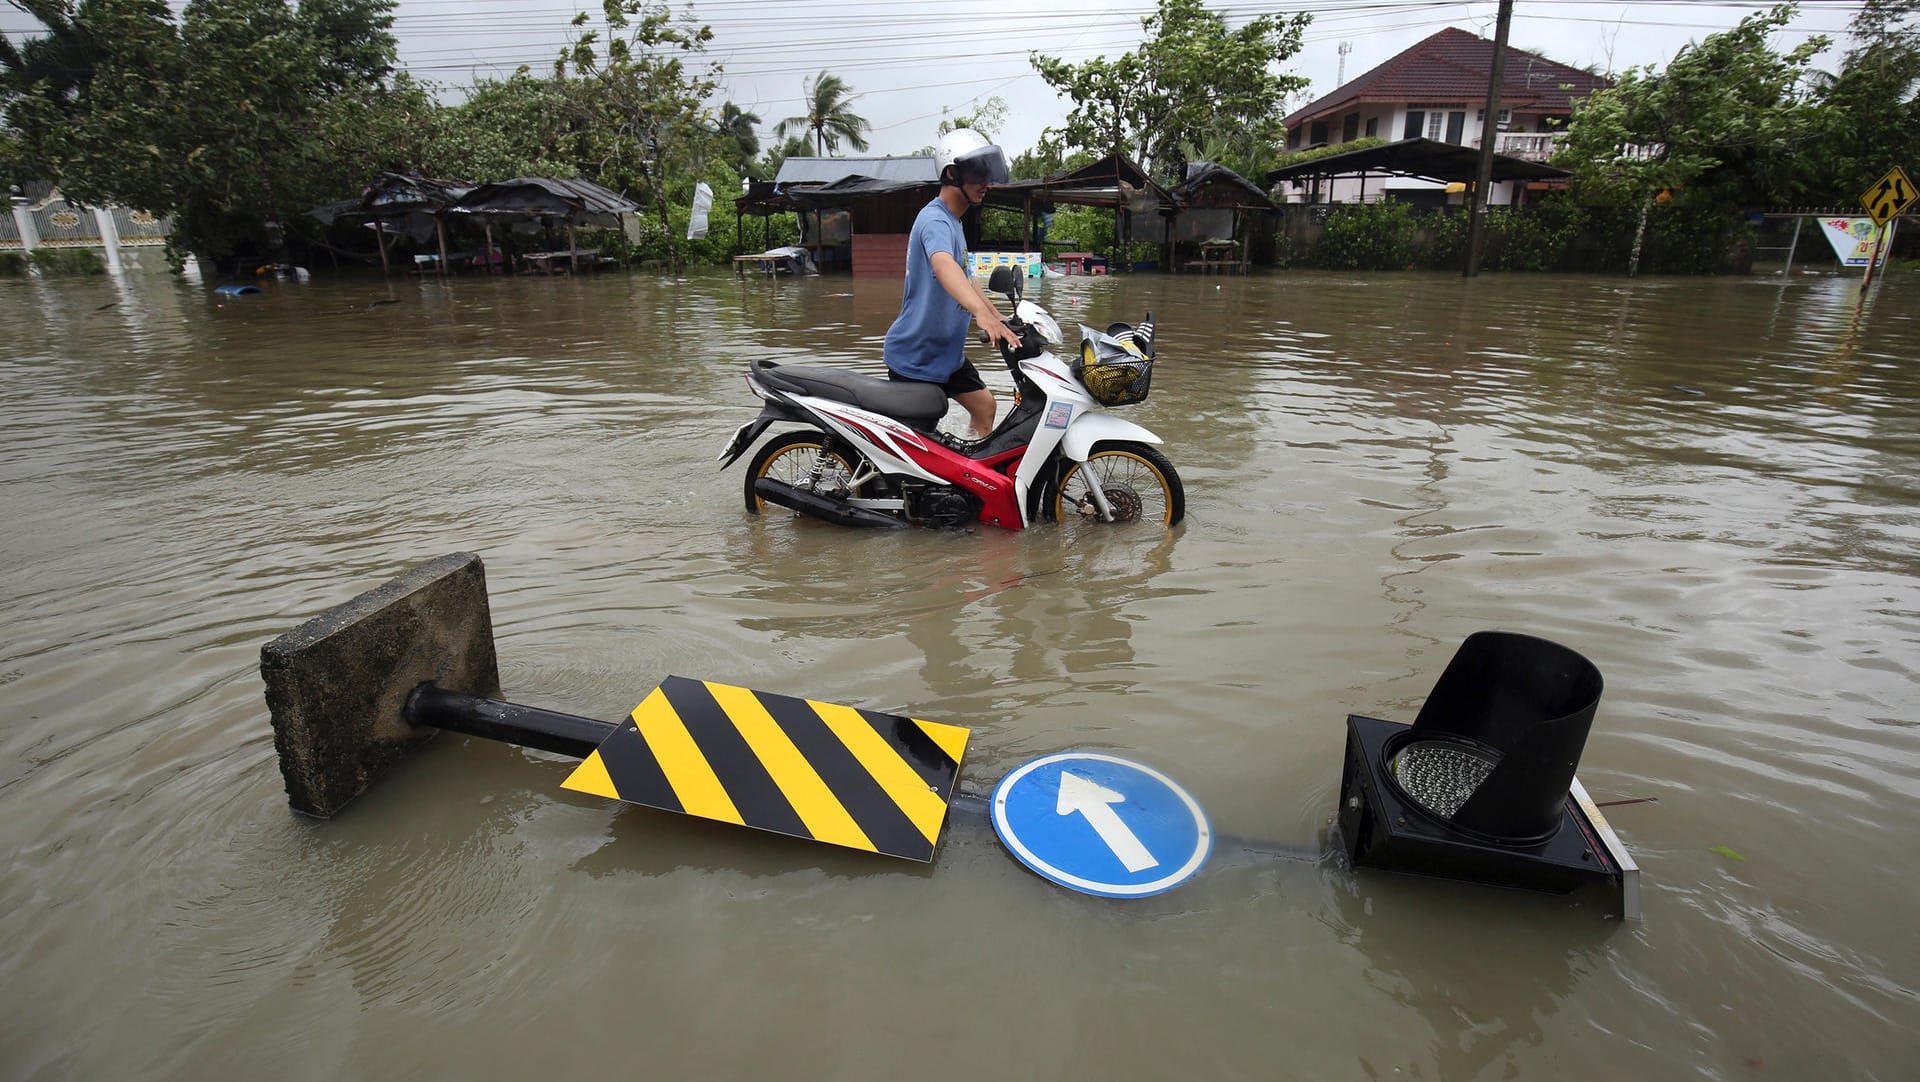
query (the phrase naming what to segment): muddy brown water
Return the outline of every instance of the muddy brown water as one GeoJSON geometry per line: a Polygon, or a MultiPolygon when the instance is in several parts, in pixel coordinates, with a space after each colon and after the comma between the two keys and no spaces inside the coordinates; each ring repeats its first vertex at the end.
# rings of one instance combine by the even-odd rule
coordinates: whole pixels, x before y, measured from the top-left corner
{"type": "Polygon", "coordinates": [[[319,280],[228,303],[160,273],[115,280],[0,282],[0,463],[0,1077],[69,1078],[822,1078],[1911,1078],[1920,1025],[1912,868],[1920,826],[1920,280],[1895,274],[1863,308],[1854,280],[1278,275],[1047,280],[1038,295],[1067,324],[1158,316],[1161,358],[1151,399],[1122,414],[1160,433],[1187,486],[1189,519],[1175,531],[861,532],[741,513],[740,468],[717,472],[713,457],[753,408],[740,376],[748,355],[877,366],[893,283],[624,274],[589,280],[319,280]],[[1031,756],[1076,747],[1136,757],[1184,782],[1228,837],[1196,880],[1154,899],[1117,903],[1064,892],[1014,862],[978,816],[955,816],[930,867],[860,856],[564,792],[565,759],[482,741],[442,737],[329,823],[287,811],[257,669],[263,642],[417,562],[462,548],[486,558],[507,697],[595,717],[619,717],[670,672],[972,726],[961,787],[976,793],[1031,756]],[[1593,658],[1607,685],[1579,775],[1609,816],[1645,868],[1645,921],[1622,925],[1597,904],[1347,870],[1324,851],[1349,711],[1409,721],[1460,639],[1483,627],[1531,632],[1593,658]]]}

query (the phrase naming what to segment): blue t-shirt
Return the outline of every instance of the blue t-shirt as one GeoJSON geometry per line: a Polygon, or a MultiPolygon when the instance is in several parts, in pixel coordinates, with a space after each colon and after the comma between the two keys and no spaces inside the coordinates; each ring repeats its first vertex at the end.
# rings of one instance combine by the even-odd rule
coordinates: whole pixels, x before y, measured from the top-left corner
{"type": "Polygon", "coordinates": [[[943,383],[961,367],[970,314],[943,287],[933,273],[930,258],[936,252],[947,251],[965,274],[968,262],[962,223],[937,197],[919,213],[912,228],[908,245],[903,300],[900,313],[886,334],[883,356],[888,369],[910,378],[943,383]]]}

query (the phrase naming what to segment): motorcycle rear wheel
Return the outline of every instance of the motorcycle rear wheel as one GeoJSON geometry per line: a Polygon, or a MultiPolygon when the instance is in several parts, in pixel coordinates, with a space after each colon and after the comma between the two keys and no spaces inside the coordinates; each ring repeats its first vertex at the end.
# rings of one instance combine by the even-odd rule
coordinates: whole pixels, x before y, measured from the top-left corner
{"type": "Polygon", "coordinates": [[[1085,462],[1062,463],[1066,471],[1056,478],[1044,477],[1036,492],[1036,518],[1045,521],[1083,521],[1104,526],[1090,497],[1090,486],[1098,483],[1114,513],[1113,525],[1129,522],[1147,522],[1170,528],[1184,517],[1184,487],[1170,460],[1158,450],[1146,444],[1129,441],[1111,441],[1097,444],[1085,462]]]}
{"type": "Polygon", "coordinates": [[[778,434],[761,447],[749,462],[744,482],[744,504],[748,514],[759,514],[770,505],[755,492],[755,482],[762,477],[769,477],[801,489],[809,489],[828,496],[860,495],[850,484],[855,468],[854,462],[843,452],[829,446],[826,435],[817,431],[797,430],[778,434]],[[819,481],[823,487],[814,488],[816,462],[821,466],[819,481]]]}

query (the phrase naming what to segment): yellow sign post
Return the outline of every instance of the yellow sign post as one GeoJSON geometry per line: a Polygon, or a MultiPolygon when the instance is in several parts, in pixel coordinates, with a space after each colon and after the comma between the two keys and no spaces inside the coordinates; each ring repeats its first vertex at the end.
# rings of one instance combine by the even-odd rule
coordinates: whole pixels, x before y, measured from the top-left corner
{"type": "Polygon", "coordinates": [[[1882,249],[1895,230],[1889,224],[1914,203],[1920,192],[1901,167],[1896,165],[1861,197],[1862,204],[1877,225],[1885,227],[1869,261],[1863,283],[1863,288],[1871,283],[1875,267],[1880,260],[1882,249]]]}

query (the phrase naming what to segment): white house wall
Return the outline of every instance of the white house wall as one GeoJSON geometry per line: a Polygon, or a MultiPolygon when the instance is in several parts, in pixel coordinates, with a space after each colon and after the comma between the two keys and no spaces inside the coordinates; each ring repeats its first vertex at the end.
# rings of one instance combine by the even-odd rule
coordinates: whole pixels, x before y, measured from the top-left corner
{"type": "MultiPolygon", "coordinates": [[[[1369,123],[1373,124],[1375,136],[1395,142],[1407,137],[1406,126],[1410,112],[1426,113],[1419,136],[1445,141],[1449,112],[1464,113],[1461,145],[1476,147],[1488,127],[1482,117],[1483,103],[1435,102],[1384,104],[1363,104],[1326,121],[1331,146],[1340,144],[1347,116],[1358,111],[1357,138],[1366,138],[1369,123]],[[1438,136],[1433,134],[1432,115],[1440,116],[1438,136]]],[[[1410,178],[1374,175],[1364,179],[1364,202],[1379,201],[1385,194],[1444,191],[1446,183],[1410,178]]],[[[1350,203],[1362,201],[1362,178],[1344,177],[1321,182],[1317,202],[1350,203]]],[[[1496,205],[1513,204],[1519,185],[1512,181],[1491,185],[1489,203],[1496,205]]],[[[1507,131],[1512,133],[1540,127],[1539,116],[1513,115],[1507,131]]],[[[1282,192],[1285,203],[1306,203],[1311,185],[1282,192]]],[[[1465,194],[1457,192],[1447,196],[1448,205],[1465,205],[1465,194]]]]}

